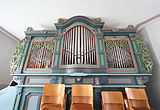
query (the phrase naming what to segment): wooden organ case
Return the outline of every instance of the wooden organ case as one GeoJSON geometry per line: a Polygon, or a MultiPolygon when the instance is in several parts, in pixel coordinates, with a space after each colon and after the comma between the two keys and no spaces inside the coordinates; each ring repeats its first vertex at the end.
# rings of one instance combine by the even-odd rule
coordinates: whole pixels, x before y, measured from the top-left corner
{"type": "Polygon", "coordinates": [[[17,93],[14,106],[14,110],[40,110],[40,106],[42,97],[43,88],[45,84],[65,84],[65,97],[66,101],[65,106],[66,110],[70,110],[69,109],[71,102],[71,91],[72,84],[92,84],[94,89],[93,90],[94,110],[101,110],[101,91],[105,91],[109,90],[116,91],[122,91],[123,94],[125,87],[141,88],[145,88],[145,83],[148,82],[148,78],[151,74],[152,68],[152,61],[145,43],[143,39],[139,37],[136,33],[136,29],[131,25],[126,28],[120,29],[114,28],[110,29],[106,29],[102,28],[105,22],[101,22],[100,18],[92,19],[82,16],[76,16],[69,19],[59,19],[57,24],[55,22],[56,30],[34,30],[30,27],[25,31],[26,37],[17,45],[15,54],[11,63],[11,70],[14,81],[18,83],[17,86],[17,93]]]}

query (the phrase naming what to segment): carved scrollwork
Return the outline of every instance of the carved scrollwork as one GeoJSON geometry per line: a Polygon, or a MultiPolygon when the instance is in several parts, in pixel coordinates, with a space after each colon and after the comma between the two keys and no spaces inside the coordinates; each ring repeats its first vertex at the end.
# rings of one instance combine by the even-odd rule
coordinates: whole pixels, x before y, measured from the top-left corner
{"type": "Polygon", "coordinates": [[[99,23],[97,22],[101,22],[101,18],[91,18],[91,20],[94,20],[92,21],[99,23]]]}
{"type": "Polygon", "coordinates": [[[14,76],[13,80],[17,83],[19,84],[17,85],[19,85],[23,84],[24,80],[24,77],[14,76]]]}
{"type": "Polygon", "coordinates": [[[110,41],[106,41],[105,43],[106,51],[108,51],[117,45],[121,48],[122,48],[128,51],[129,53],[130,50],[128,44],[128,42],[124,41],[116,41],[112,40],[110,41]]]}
{"type": "Polygon", "coordinates": [[[24,46],[25,44],[26,38],[25,38],[20,41],[19,42],[16,47],[16,49],[13,54],[13,57],[10,64],[10,69],[11,67],[10,71],[11,73],[15,73],[17,69],[20,62],[21,54],[22,56],[24,46]]]}
{"type": "MultiPolygon", "coordinates": [[[[59,18],[58,21],[58,23],[63,23],[67,21],[69,19],[59,18]]],[[[101,18],[91,18],[91,20],[98,23],[99,22],[101,22],[101,18]]]]}
{"type": "Polygon", "coordinates": [[[145,69],[148,73],[151,73],[152,71],[153,63],[151,59],[150,55],[145,42],[142,38],[138,37],[136,37],[136,41],[140,52],[141,52],[141,56],[145,69]]]}
{"type": "Polygon", "coordinates": [[[67,21],[67,19],[59,18],[58,21],[58,23],[63,23],[67,21]]]}

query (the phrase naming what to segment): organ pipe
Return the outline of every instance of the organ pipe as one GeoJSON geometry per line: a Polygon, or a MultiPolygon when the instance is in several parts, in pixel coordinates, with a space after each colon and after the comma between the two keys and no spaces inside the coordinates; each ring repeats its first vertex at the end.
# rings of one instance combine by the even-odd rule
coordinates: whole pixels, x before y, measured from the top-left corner
{"type": "Polygon", "coordinates": [[[68,65],[77,64],[81,64],[96,65],[96,58],[95,45],[94,41],[95,43],[94,33],[90,31],[90,30],[85,27],[81,26],[75,26],[66,32],[64,36],[62,56],[62,65],[68,65]]]}

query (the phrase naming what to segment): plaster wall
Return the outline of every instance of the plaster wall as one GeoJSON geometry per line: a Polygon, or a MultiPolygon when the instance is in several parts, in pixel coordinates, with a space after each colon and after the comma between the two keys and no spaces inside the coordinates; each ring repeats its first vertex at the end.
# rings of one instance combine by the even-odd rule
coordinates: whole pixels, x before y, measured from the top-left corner
{"type": "Polygon", "coordinates": [[[157,58],[157,59],[159,62],[160,64],[160,29],[159,31],[160,27],[160,22],[158,21],[154,23],[149,25],[145,26],[145,30],[147,31],[149,37],[153,48],[155,52],[155,54],[157,58]]]}
{"type": "Polygon", "coordinates": [[[159,100],[160,98],[160,65],[158,61],[158,60],[160,57],[160,53],[157,52],[160,52],[158,49],[160,45],[160,43],[157,41],[160,41],[158,38],[159,35],[160,37],[160,32],[158,32],[158,26],[156,30],[155,26],[154,28],[155,24],[153,24],[153,25],[143,29],[138,32],[138,35],[143,38],[145,39],[146,43],[150,53],[151,57],[152,60],[154,65],[153,64],[152,76],[149,77],[149,82],[146,83],[146,90],[150,105],[150,106],[156,110],[159,110],[160,108],[159,100]]]}
{"type": "Polygon", "coordinates": [[[14,51],[17,44],[17,41],[13,39],[4,33],[0,30],[0,89],[4,88],[4,87],[8,86],[8,85],[12,79],[12,77],[10,75],[10,61],[12,58],[13,51],[14,51]]]}

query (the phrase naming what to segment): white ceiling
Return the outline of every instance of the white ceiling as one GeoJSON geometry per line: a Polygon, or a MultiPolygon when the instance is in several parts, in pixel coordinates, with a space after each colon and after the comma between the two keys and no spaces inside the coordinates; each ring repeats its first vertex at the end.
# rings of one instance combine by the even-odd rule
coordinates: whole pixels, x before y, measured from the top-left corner
{"type": "Polygon", "coordinates": [[[58,18],[68,18],[72,17],[76,15],[81,15],[89,17],[101,17],[102,19],[105,23],[105,27],[118,27],[123,28],[127,27],[127,25],[131,24],[135,25],[140,23],[145,20],[154,16],[160,13],[160,0],[1,0],[0,3],[0,26],[1,26],[11,33],[17,37],[21,39],[25,37],[24,32],[27,28],[28,27],[32,27],[36,30],[45,29],[55,29],[54,23],[56,23],[58,18]]]}

